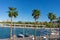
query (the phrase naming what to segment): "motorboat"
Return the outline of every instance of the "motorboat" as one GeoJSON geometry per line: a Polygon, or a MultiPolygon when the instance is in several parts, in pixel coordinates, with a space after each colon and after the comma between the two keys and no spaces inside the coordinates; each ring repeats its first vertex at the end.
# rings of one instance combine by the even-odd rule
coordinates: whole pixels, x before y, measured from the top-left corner
{"type": "Polygon", "coordinates": [[[52,32],[51,35],[59,35],[59,33],[56,33],[52,32]]]}
{"type": "Polygon", "coordinates": [[[23,38],[24,38],[24,35],[23,34],[19,34],[18,37],[23,38]]]}

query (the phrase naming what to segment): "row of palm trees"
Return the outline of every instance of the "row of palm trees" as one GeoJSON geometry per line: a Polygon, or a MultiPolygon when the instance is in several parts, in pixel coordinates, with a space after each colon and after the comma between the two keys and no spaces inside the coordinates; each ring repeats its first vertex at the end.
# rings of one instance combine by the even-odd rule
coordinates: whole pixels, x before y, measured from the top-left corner
{"type": "MultiPolygon", "coordinates": [[[[17,12],[16,8],[12,7],[9,7],[8,15],[11,19],[11,23],[10,30],[10,40],[12,40],[12,18],[16,18],[18,16],[18,12],[17,12]]],[[[38,9],[35,9],[32,11],[32,15],[35,21],[34,26],[35,26],[34,29],[34,37],[35,39],[33,40],[36,40],[36,21],[40,16],[40,11],[38,9]]],[[[49,12],[48,17],[50,20],[51,25],[52,25],[52,21],[56,19],[56,15],[51,12],[49,12]]],[[[59,21],[57,22],[60,22],[60,18],[58,19],[59,21]]],[[[51,29],[51,26],[50,27],[51,29]]]]}
{"type": "MultiPolygon", "coordinates": [[[[34,30],[34,37],[35,39],[33,40],[36,40],[36,21],[39,17],[40,15],[40,11],[36,9],[34,9],[32,15],[35,20],[35,24],[33,25],[35,25],[34,30]]],[[[56,20],[56,15],[51,12],[49,12],[48,17],[50,20],[50,31],[53,31],[51,29],[53,24],[52,23],[53,20],[56,20]]],[[[58,23],[60,24],[60,16],[58,19],[58,23]]]]}

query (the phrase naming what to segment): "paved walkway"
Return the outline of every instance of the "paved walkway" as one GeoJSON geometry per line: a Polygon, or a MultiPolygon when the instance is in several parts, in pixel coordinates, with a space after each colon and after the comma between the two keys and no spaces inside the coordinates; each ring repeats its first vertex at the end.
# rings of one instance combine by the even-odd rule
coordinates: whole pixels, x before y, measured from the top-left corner
{"type": "MultiPolygon", "coordinates": [[[[50,37],[49,36],[42,36],[41,38],[39,36],[36,38],[37,40],[49,40],[49,39],[47,39],[48,38],[54,39],[54,40],[60,37],[59,36],[54,36],[52,35],[50,37]],[[48,37],[46,38],[46,37],[48,37]]],[[[33,37],[25,37],[25,38],[15,38],[13,40],[34,40],[33,37]]],[[[6,39],[0,39],[0,40],[11,40],[9,38],[6,38],[6,39]]]]}

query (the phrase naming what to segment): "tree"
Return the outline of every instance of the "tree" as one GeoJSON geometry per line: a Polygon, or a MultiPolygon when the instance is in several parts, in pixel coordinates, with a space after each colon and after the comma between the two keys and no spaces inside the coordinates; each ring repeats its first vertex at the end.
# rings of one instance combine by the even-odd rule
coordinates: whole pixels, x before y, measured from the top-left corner
{"type": "Polygon", "coordinates": [[[56,18],[55,13],[54,15],[51,11],[48,15],[48,17],[50,20],[51,23],[53,19],[54,21],[56,18]]]}
{"type": "Polygon", "coordinates": [[[34,40],[36,40],[36,21],[39,17],[40,15],[40,11],[36,9],[34,9],[32,15],[35,21],[34,26],[35,26],[34,29],[34,40]]]}
{"type": "Polygon", "coordinates": [[[50,20],[50,32],[52,32],[51,28],[52,24],[53,26],[52,21],[56,19],[55,13],[54,15],[51,11],[48,15],[48,17],[50,20]]]}
{"type": "Polygon", "coordinates": [[[11,19],[11,23],[10,30],[10,36],[11,40],[12,40],[12,20],[13,16],[15,19],[18,15],[18,11],[17,13],[16,8],[12,7],[9,7],[8,15],[11,19]]]}
{"type": "MultiPolygon", "coordinates": [[[[60,31],[60,17],[57,18],[58,26],[60,31]]],[[[60,36],[60,32],[59,32],[59,36],[60,36]]],[[[60,38],[60,37],[59,38],[60,38]]]]}
{"type": "Polygon", "coordinates": [[[57,20],[60,25],[60,17],[58,17],[58,20],[57,20]]]}
{"type": "MultiPolygon", "coordinates": [[[[50,19],[50,23],[52,24],[52,21],[56,19],[56,15],[51,12],[48,14],[48,18],[50,19]]],[[[52,26],[52,25],[51,24],[51,26],[52,26]]]]}

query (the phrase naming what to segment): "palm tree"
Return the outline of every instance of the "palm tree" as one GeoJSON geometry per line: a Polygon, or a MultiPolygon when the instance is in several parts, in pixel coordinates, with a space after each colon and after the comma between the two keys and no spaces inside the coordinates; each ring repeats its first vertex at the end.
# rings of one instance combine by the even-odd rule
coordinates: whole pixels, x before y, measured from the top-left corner
{"type": "Polygon", "coordinates": [[[50,28],[52,25],[52,21],[56,19],[56,15],[51,12],[48,14],[48,19],[49,17],[51,25],[50,28]]]}
{"type": "MultiPolygon", "coordinates": [[[[60,31],[60,17],[57,18],[58,26],[60,31]]],[[[59,36],[60,36],[60,32],[59,32],[59,36]]],[[[59,38],[60,38],[60,37],[59,38]]]]}
{"type": "Polygon", "coordinates": [[[34,27],[35,25],[34,30],[34,40],[36,40],[36,21],[39,17],[40,15],[40,11],[36,9],[34,9],[32,15],[35,21],[34,27]]]}
{"type": "Polygon", "coordinates": [[[12,40],[12,20],[13,16],[15,19],[18,15],[18,11],[17,13],[16,8],[12,7],[9,7],[8,15],[11,19],[11,23],[10,30],[10,36],[11,40],[12,40]]]}
{"type": "MultiPolygon", "coordinates": [[[[57,15],[53,14],[53,20],[51,21],[56,20],[56,16],[57,15]]],[[[53,24],[52,22],[52,26],[54,27],[53,24]]]]}
{"type": "Polygon", "coordinates": [[[59,20],[57,20],[60,25],[60,17],[56,18],[59,20]]]}
{"type": "Polygon", "coordinates": [[[48,17],[50,20],[50,32],[52,32],[51,28],[52,24],[53,26],[52,21],[56,19],[55,13],[54,15],[51,11],[48,15],[48,17]]]}

